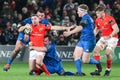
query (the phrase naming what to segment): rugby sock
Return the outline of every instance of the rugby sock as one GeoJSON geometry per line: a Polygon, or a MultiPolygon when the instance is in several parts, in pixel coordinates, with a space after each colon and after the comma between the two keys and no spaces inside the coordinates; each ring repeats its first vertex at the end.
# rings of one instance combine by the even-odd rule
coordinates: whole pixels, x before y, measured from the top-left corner
{"type": "Polygon", "coordinates": [[[79,60],[75,60],[75,63],[78,74],[81,74],[82,72],[82,63],[81,59],[77,59],[79,60]]]}
{"type": "Polygon", "coordinates": [[[112,65],[112,60],[107,60],[106,64],[107,62],[107,69],[110,69],[112,65]]]}
{"type": "MultiPolygon", "coordinates": [[[[95,55],[94,58],[95,60],[100,61],[100,55],[95,55]]],[[[98,70],[98,66],[96,64],[96,70],[98,70]]]]}
{"type": "Polygon", "coordinates": [[[13,61],[17,55],[17,54],[13,52],[8,60],[8,62],[7,63],[11,65],[13,61]]]}
{"type": "Polygon", "coordinates": [[[44,72],[45,72],[46,76],[50,76],[50,73],[47,69],[45,64],[42,64],[41,67],[44,72]]]}
{"type": "Polygon", "coordinates": [[[13,60],[9,58],[7,63],[10,65],[12,64],[13,60]]]}
{"type": "Polygon", "coordinates": [[[63,74],[66,76],[66,75],[71,76],[75,75],[74,74],[73,72],[67,71],[63,74]]]}
{"type": "Polygon", "coordinates": [[[96,59],[91,58],[89,62],[89,64],[99,64],[99,61],[95,60],[96,59]]]}
{"type": "Polygon", "coordinates": [[[40,70],[40,68],[36,67],[35,67],[35,70],[38,74],[40,70]]]}
{"type": "Polygon", "coordinates": [[[100,55],[95,55],[94,58],[95,60],[100,61],[100,55]]]}

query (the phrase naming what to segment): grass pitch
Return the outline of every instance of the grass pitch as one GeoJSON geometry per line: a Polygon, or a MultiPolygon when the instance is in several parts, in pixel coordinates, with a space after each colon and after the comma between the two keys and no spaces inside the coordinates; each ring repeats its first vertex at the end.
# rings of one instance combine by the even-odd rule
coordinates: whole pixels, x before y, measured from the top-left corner
{"type": "MultiPolygon", "coordinates": [[[[3,67],[5,63],[0,63],[0,80],[120,80],[120,64],[113,64],[111,74],[110,76],[106,77],[103,76],[106,66],[105,64],[102,64],[103,68],[103,70],[101,74],[101,76],[91,76],[90,73],[91,72],[95,70],[95,66],[93,65],[87,64],[83,64],[83,72],[87,74],[87,76],[82,76],[84,77],[78,76],[58,76],[57,74],[53,74],[49,77],[46,77],[44,73],[42,75],[38,76],[29,76],[28,74],[29,70],[28,67],[28,63],[23,63],[19,62],[21,63],[16,63],[14,62],[11,67],[11,68],[8,72],[4,72],[3,69],[3,67]]],[[[68,71],[76,72],[75,66],[73,62],[65,62],[64,61],[63,66],[66,71],[70,70],[68,71]]]]}

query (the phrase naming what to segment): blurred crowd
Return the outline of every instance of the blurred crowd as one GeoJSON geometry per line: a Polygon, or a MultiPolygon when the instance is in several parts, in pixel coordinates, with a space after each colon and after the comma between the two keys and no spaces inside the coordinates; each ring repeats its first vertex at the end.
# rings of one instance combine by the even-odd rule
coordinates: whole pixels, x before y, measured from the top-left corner
{"type": "MultiPolygon", "coordinates": [[[[15,45],[17,39],[18,33],[17,27],[16,27],[18,23],[27,18],[31,16],[30,15],[34,14],[38,11],[36,10],[43,9],[45,12],[45,18],[47,18],[52,25],[58,25],[67,26],[69,27],[70,25],[77,24],[78,26],[80,19],[78,16],[76,11],[78,5],[83,3],[88,5],[89,7],[89,12],[93,19],[97,18],[94,11],[97,6],[97,5],[101,4],[105,6],[106,8],[106,12],[111,15],[115,18],[119,27],[120,27],[120,0],[0,0],[0,44],[3,45],[15,45]]],[[[49,34],[51,34],[55,43],[58,45],[64,45],[71,46],[75,46],[79,38],[80,34],[81,33],[76,33],[67,38],[63,36],[63,31],[50,31],[49,34]]],[[[99,35],[97,35],[97,39],[99,39],[99,35]]],[[[120,39],[120,35],[119,33],[119,37],[120,39]]],[[[120,44],[120,43],[118,44],[119,46],[120,44]]]]}

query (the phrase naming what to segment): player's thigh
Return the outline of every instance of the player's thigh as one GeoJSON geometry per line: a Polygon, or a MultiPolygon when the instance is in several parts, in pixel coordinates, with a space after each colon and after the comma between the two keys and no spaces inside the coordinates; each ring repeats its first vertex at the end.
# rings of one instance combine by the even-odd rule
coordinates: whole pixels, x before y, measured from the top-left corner
{"type": "Polygon", "coordinates": [[[98,41],[94,50],[95,51],[97,52],[102,50],[105,49],[106,45],[107,45],[106,40],[105,41],[103,37],[101,37],[98,41]]]}
{"type": "Polygon", "coordinates": [[[35,50],[31,50],[29,54],[29,60],[36,60],[37,56],[37,54],[35,50]]]}
{"type": "Polygon", "coordinates": [[[108,43],[106,49],[106,55],[108,55],[113,52],[117,45],[118,39],[116,38],[111,38],[106,42],[108,43]]]}
{"type": "Polygon", "coordinates": [[[76,46],[73,54],[74,59],[76,60],[81,58],[83,52],[83,48],[78,46],[76,46]]]}
{"type": "Polygon", "coordinates": [[[19,40],[16,41],[15,49],[13,50],[17,51],[21,50],[24,46],[24,44],[19,40]]]}
{"type": "Polygon", "coordinates": [[[63,65],[62,67],[62,63],[63,62],[59,61],[56,68],[57,74],[62,75],[64,72],[63,65]]]}
{"type": "Polygon", "coordinates": [[[42,63],[45,55],[45,52],[41,52],[35,51],[37,52],[37,56],[36,61],[38,63],[42,63]]]}
{"type": "Polygon", "coordinates": [[[83,63],[89,63],[91,55],[92,55],[92,53],[88,53],[84,52],[82,58],[83,63]]]}
{"type": "Polygon", "coordinates": [[[88,63],[90,59],[90,57],[92,54],[93,50],[95,46],[95,42],[96,43],[93,39],[93,41],[84,41],[83,47],[84,46],[83,48],[84,50],[82,58],[82,60],[84,63],[88,63]]]}
{"type": "Polygon", "coordinates": [[[56,73],[56,68],[55,70],[56,66],[54,66],[46,64],[46,67],[47,69],[51,74],[56,73]]]}

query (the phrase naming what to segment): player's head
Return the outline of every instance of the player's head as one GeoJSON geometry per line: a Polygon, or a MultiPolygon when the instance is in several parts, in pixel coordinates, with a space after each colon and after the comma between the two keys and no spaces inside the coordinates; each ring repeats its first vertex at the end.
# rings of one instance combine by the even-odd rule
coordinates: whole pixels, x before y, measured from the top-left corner
{"type": "Polygon", "coordinates": [[[86,4],[82,4],[78,6],[78,8],[77,12],[79,17],[81,17],[85,15],[89,9],[87,5],[86,4]]]}
{"type": "Polygon", "coordinates": [[[44,11],[42,10],[38,10],[37,13],[38,16],[40,21],[43,19],[44,19],[45,15],[44,11]]]}
{"type": "Polygon", "coordinates": [[[46,35],[44,38],[44,44],[46,45],[51,43],[52,39],[53,38],[49,35],[46,35]]]}
{"type": "Polygon", "coordinates": [[[39,23],[39,19],[37,15],[35,14],[34,13],[31,17],[32,23],[34,25],[38,25],[39,23]]]}
{"type": "Polygon", "coordinates": [[[103,5],[99,5],[96,9],[95,11],[98,18],[103,18],[105,14],[105,7],[103,5]]]}

